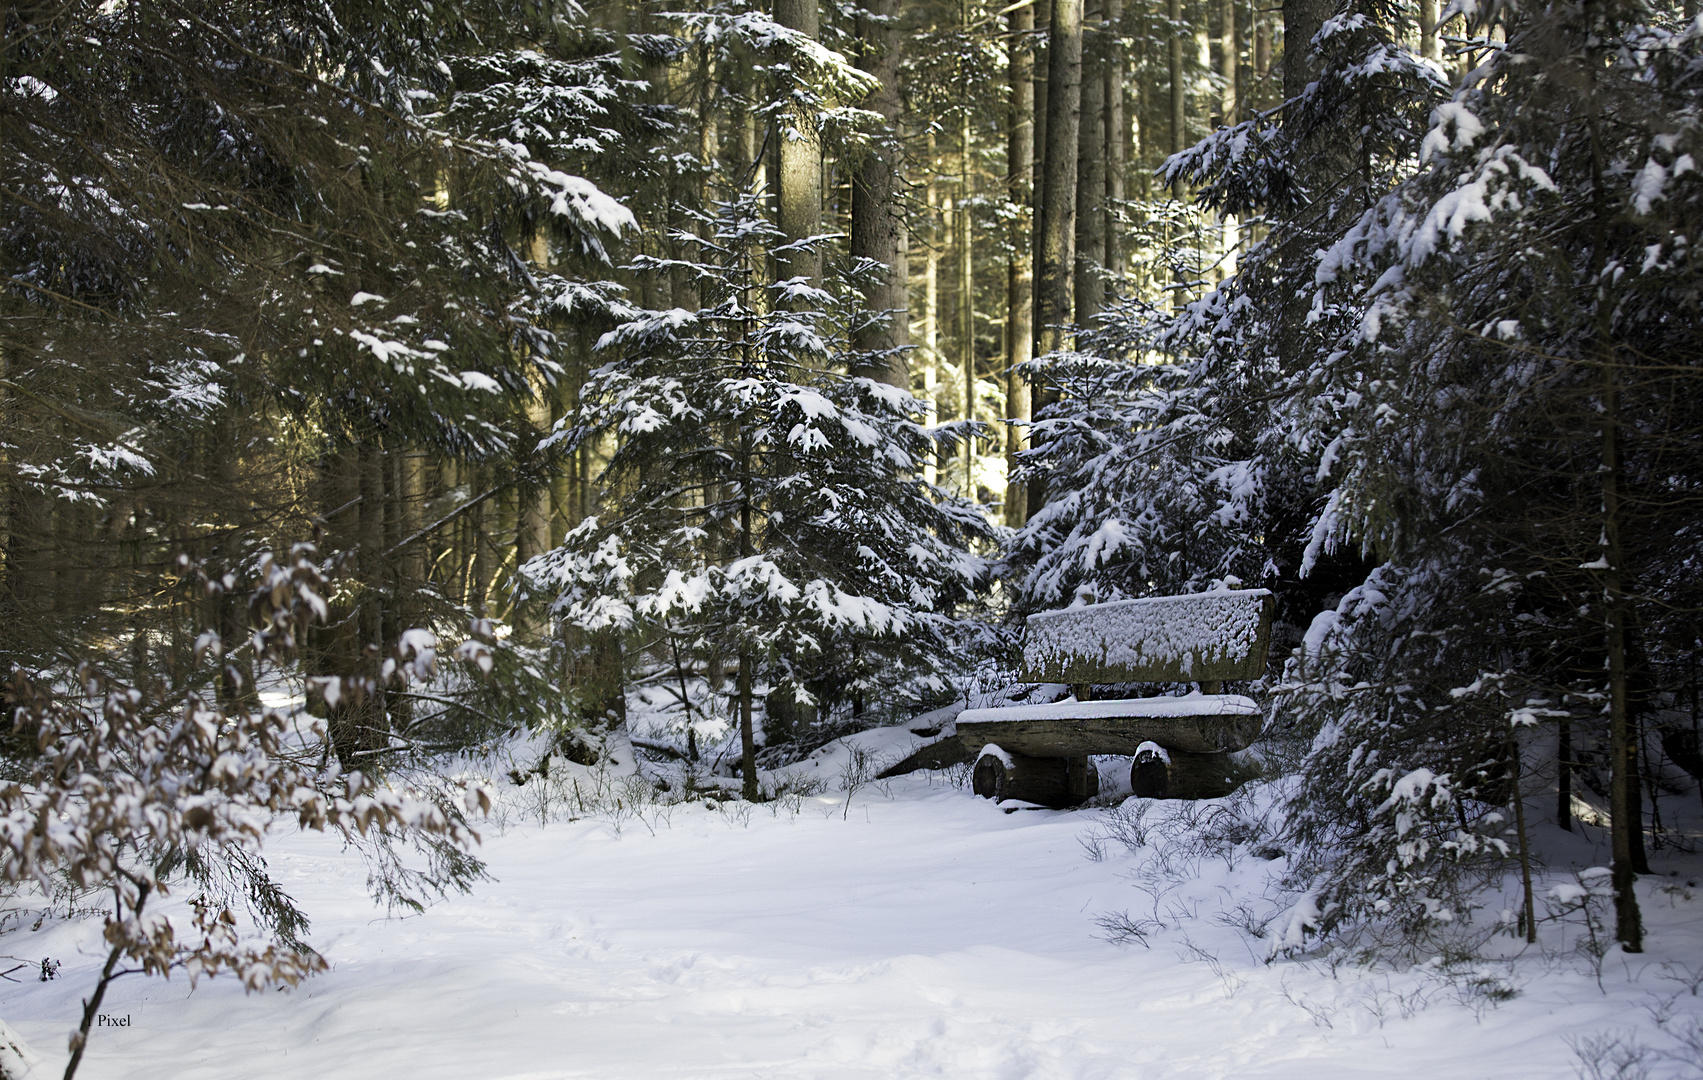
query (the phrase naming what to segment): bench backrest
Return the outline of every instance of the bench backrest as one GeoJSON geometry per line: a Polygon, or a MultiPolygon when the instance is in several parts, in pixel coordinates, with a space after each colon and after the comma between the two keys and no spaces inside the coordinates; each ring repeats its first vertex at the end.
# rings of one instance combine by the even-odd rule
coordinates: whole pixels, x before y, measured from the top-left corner
{"type": "Polygon", "coordinates": [[[1259,679],[1265,672],[1274,600],[1269,590],[1258,589],[1120,601],[1030,615],[1024,652],[1026,681],[1083,684],[1122,682],[1210,682],[1259,679]]]}

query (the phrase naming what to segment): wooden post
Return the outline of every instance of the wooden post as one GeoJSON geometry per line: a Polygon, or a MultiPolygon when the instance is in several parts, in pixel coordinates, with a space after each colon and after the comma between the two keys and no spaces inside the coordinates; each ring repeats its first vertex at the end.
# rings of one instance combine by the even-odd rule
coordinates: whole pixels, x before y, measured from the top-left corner
{"type": "Polygon", "coordinates": [[[1131,768],[1131,785],[1133,793],[1140,797],[1162,799],[1191,799],[1214,798],[1229,794],[1236,786],[1234,761],[1228,753],[1196,753],[1174,750],[1164,751],[1170,760],[1166,762],[1160,754],[1148,750],[1136,755],[1131,768]]]}
{"type": "Polygon", "coordinates": [[[1055,808],[1063,808],[1076,805],[1097,793],[1097,775],[1087,766],[1088,758],[1041,758],[990,752],[982,754],[977,760],[972,775],[972,787],[977,795],[999,801],[1012,799],[1055,808]]]}

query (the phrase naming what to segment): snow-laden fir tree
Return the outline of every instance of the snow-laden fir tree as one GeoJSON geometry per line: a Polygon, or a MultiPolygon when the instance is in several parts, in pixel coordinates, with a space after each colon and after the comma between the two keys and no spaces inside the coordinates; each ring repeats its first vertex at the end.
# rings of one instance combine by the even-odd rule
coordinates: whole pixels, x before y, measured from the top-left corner
{"type": "MultiPolygon", "coordinates": [[[[632,214],[585,176],[595,167],[619,175],[623,147],[656,133],[659,115],[630,107],[618,41],[586,30],[576,9],[485,0],[426,5],[360,0],[350,3],[30,4],[6,8],[0,89],[5,212],[0,215],[0,316],[8,327],[0,375],[0,663],[76,665],[89,641],[134,678],[183,660],[203,615],[155,591],[181,551],[241,576],[262,551],[314,536],[344,555],[332,618],[304,643],[308,666],[337,677],[370,667],[410,624],[464,629],[503,561],[495,511],[521,486],[538,487],[536,405],[564,376],[549,324],[563,295],[605,296],[606,246],[633,226],[632,214]],[[559,250],[554,280],[540,281],[527,267],[535,238],[548,233],[559,250]]],[[[346,759],[441,743],[454,726],[417,724],[442,704],[391,707],[381,694],[359,715],[335,708],[336,747],[346,759]]],[[[214,626],[229,637],[242,633],[242,606],[223,596],[204,599],[214,626]]],[[[517,708],[546,697],[534,692],[503,702],[517,708]]]]}
{"type": "MultiPolygon", "coordinates": [[[[1465,915],[1475,897],[1451,885],[1450,864],[1508,841],[1510,788],[1537,764],[1558,793],[1557,823],[1569,825],[1574,776],[1610,804],[1618,940],[1630,952],[1642,947],[1632,874],[1643,867],[1642,762],[1658,749],[1638,732],[1690,692],[1698,645],[1694,603],[1703,437],[1698,410],[1700,277],[1691,248],[1702,221],[1703,25],[1667,26],[1660,11],[1636,2],[1501,5],[1493,14],[1507,38],[1433,115],[1416,173],[1374,206],[1322,256],[1320,300],[1363,308],[1318,374],[1342,402],[1331,456],[1339,481],[1318,535],[1363,545],[1387,562],[1309,634],[1303,707],[1328,718],[1305,767],[1305,789],[1338,796],[1305,800],[1296,823],[1311,855],[1325,926],[1388,917],[1420,938],[1465,915]],[[1515,750],[1537,732],[1554,753],[1515,750]]],[[[1696,775],[1696,750],[1669,721],[1660,742],[1696,775]]]]}
{"type": "Polygon", "coordinates": [[[580,523],[557,549],[525,568],[536,587],[556,594],[558,616],[589,633],[619,633],[639,647],[670,640],[689,654],[737,656],[736,704],[743,749],[745,796],[756,798],[754,707],[760,680],[801,703],[812,700],[807,684],[829,673],[849,697],[928,680],[955,633],[952,608],[971,598],[984,566],[970,545],[990,535],[981,513],[922,480],[922,467],[942,437],[921,424],[922,406],[903,390],[844,373],[858,362],[846,347],[854,308],[798,278],[765,285],[764,260],[780,241],[756,196],[726,203],[698,236],[679,237],[696,255],[686,262],[704,306],[641,313],[598,343],[607,360],[587,384],[568,440],[603,440],[612,450],[600,482],[605,511],[580,523]]]}
{"type": "Polygon", "coordinates": [[[1192,182],[1203,205],[1263,226],[1268,236],[1240,257],[1236,276],[1172,312],[1136,300],[1115,306],[1079,336],[1078,350],[1036,360],[1030,377],[1059,401],[1039,414],[1021,471],[1044,485],[1047,498],[1010,547],[1008,572],[1019,585],[1017,606],[1030,610],[1093,597],[1105,599],[1192,590],[1231,577],[1275,588],[1279,595],[1279,642],[1295,643],[1319,596],[1348,587],[1323,545],[1310,543],[1313,521],[1328,500],[1332,474],[1321,469],[1339,404],[1315,375],[1332,339],[1359,314],[1350,299],[1335,307],[1312,304],[1312,264],[1295,257],[1329,243],[1412,166],[1430,105],[1445,93],[1441,68],[1407,51],[1391,34],[1384,6],[1361,3],[1325,23],[1307,54],[1319,73],[1291,101],[1218,132],[1167,163],[1164,179],[1192,182]]]}

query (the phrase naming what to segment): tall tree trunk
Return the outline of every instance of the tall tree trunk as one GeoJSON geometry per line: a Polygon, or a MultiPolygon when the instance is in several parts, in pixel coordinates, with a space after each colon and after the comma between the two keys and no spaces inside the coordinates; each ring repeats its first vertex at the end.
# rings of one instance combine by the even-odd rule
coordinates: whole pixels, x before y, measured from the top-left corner
{"type": "MultiPolygon", "coordinates": [[[[549,551],[551,547],[552,488],[548,480],[541,479],[539,483],[517,490],[520,502],[515,542],[516,575],[526,562],[549,551]]],[[[541,439],[549,432],[552,420],[548,389],[541,384],[535,386],[535,400],[528,405],[528,417],[536,438],[541,439]]],[[[516,607],[516,626],[526,632],[536,633],[542,624],[536,615],[539,602],[535,599],[516,607]]]]}
{"type": "Polygon", "coordinates": [[[1318,74],[1318,62],[1311,45],[1313,38],[1336,9],[1336,0],[1284,0],[1282,7],[1284,42],[1282,56],[1283,78],[1283,92],[1285,99],[1296,99],[1318,74]]]}
{"type": "MultiPolygon", "coordinates": [[[[1039,352],[1046,354],[1060,350],[1066,342],[1066,326],[1073,314],[1077,153],[1080,117],[1083,0],[1054,0],[1048,36],[1046,122],[1039,221],[1036,315],[1039,352]]],[[[1031,516],[1044,505],[1045,485],[1039,479],[1031,483],[1026,509],[1031,516]]],[[[1036,391],[1033,404],[1036,415],[1056,399],[1056,393],[1043,386],[1036,391]]]]}
{"type": "Polygon", "coordinates": [[[1103,62],[1105,163],[1106,183],[1105,218],[1106,267],[1109,274],[1112,294],[1118,294],[1125,269],[1124,247],[1121,235],[1126,195],[1126,171],[1127,165],[1126,118],[1124,101],[1125,55],[1122,32],[1123,0],[1103,0],[1107,35],[1103,62]]]}
{"type": "MultiPolygon", "coordinates": [[[[756,657],[749,647],[741,649],[738,655],[737,691],[740,729],[742,770],[742,796],[746,801],[755,802],[760,794],[756,771],[753,706],[753,671],[756,657]]],[[[742,559],[749,559],[755,554],[753,511],[751,495],[753,449],[749,432],[742,430],[738,435],[740,458],[739,552],[742,559]]]]}
{"type": "MultiPolygon", "coordinates": [[[[960,194],[958,257],[960,367],[963,386],[963,419],[973,422],[976,418],[975,323],[973,250],[973,226],[970,195],[972,187],[972,132],[969,109],[962,111],[960,130],[960,194]]],[[[964,488],[966,497],[974,500],[976,496],[973,474],[975,451],[974,439],[966,438],[963,448],[964,488]]]]}
{"type": "MultiPolygon", "coordinates": [[[[815,115],[786,112],[778,120],[778,182],[777,223],[786,243],[794,243],[821,232],[822,145],[815,115]]],[[[818,0],[774,0],[773,17],[778,24],[815,39],[819,36],[818,0]]],[[[819,252],[796,250],[776,257],[778,279],[801,277],[814,284],[820,283],[821,263],[819,252]]],[[[789,93],[798,87],[797,76],[789,73],[782,88],[789,93]]]]}
{"type": "Polygon", "coordinates": [[[1418,16],[1419,52],[1423,57],[1441,62],[1441,43],[1437,30],[1438,4],[1437,0],[1418,0],[1418,16]]]}
{"type": "Polygon", "coordinates": [[[1080,117],[1082,50],[1082,0],[1054,0],[1049,39],[1046,138],[1039,221],[1041,258],[1037,292],[1037,319],[1042,353],[1058,351],[1066,340],[1065,328],[1073,314],[1077,156],[1080,117]]]}
{"type": "Polygon", "coordinates": [[[859,10],[858,31],[863,48],[858,67],[882,80],[880,87],[862,106],[882,116],[884,131],[878,134],[858,163],[852,180],[850,250],[853,259],[866,258],[886,268],[883,277],[869,286],[864,298],[867,309],[885,318],[858,324],[852,343],[859,352],[873,355],[861,360],[852,373],[907,390],[911,384],[904,348],[909,342],[909,319],[906,301],[906,267],[900,253],[904,224],[895,194],[898,148],[886,134],[896,128],[901,108],[898,91],[901,40],[897,26],[899,0],[868,0],[868,7],[859,10]]]}
{"type": "MultiPolygon", "coordinates": [[[[418,447],[409,446],[399,451],[401,532],[405,540],[415,537],[425,525],[426,467],[424,454],[418,447]]],[[[431,537],[420,537],[399,553],[401,570],[409,589],[418,589],[424,583],[430,568],[431,537]]]]}
{"type": "MultiPolygon", "coordinates": [[[[9,627],[15,615],[11,599],[14,595],[13,572],[13,489],[11,481],[12,468],[5,440],[0,442],[0,626],[9,627]]],[[[12,399],[7,386],[11,377],[10,350],[5,343],[0,343],[0,430],[13,430],[12,399]]],[[[0,629],[0,652],[10,652],[10,630],[0,629]]]]}
{"type": "MultiPolygon", "coordinates": [[[[1609,282],[1604,278],[1613,214],[1606,187],[1607,159],[1600,133],[1600,98],[1595,92],[1595,72],[1601,70],[1599,46],[1587,50],[1585,110],[1591,150],[1593,243],[1583,284],[1591,291],[1596,310],[1591,357],[1600,372],[1600,457],[1598,469],[1602,505],[1601,550],[1606,651],[1608,659],[1611,780],[1611,880],[1616,913],[1616,937],[1625,952],[1642,952],[1643,925],[1635,891],[1636,865],[1632,839],[1642,826],[1641,800],[1634,801],[1631,779],[1633,760],[1627,646],[1629,613],[1622,538],[1623,516],[1619,374],[1613,322],[1614,300],[1609,282]]],[[[1597,4],[1585,0],[1586,23],[1594,22],[1597,4]]]]}
{"type": "Polygon", "coordinates": [[[1642,922],[1635,894],[1634,832],[1642,827],[1641,806],[1634,802],[1630,774],[1634,768],[1630,726],[1627,659],[1627,603],[1622,572],[1620,468],[1618,441],[1618,378],[1612,364],[1603,364],[1602,490],[1604,581],[1610,700],[1611,818],[1612,881],[1617,918],[1616,937],[1626,952],[1642,952],[1642,922]]]}
{"type": "MultiPolygon", "coordinates": [[[[1046,152],[1047,148],[1046,123],[1048,80],[1050,76],[1050,33],[1052,0],[1037,0],[1035,7],[1036,38],[1034,87],[1035,103],[1035,137],[1034,154],[1031,166],[1035,184],[1044,185],[1046,152]]],[[[1036,188],[1031,197],[1031,281],[1038,282],[1042,268],[1043,254],[1040,238],[1040,188],[1036,188]]],[[[1032,314],[1031,319],[1035,349],[1039,349],[1041,329],[1032,314]]],[[[1038,315],[1039,298],[1035,295],[1031,303],[1038,315]]]]}
{"type": "MultiPolygon", "coordinates": [[[[687,168],[671,165],[668,248],[673,258],[695,257],[695,252],[677,238],[682,233],[701,235],[702,224],[685,211],[707,207],[710,202],[708,187],[717,154],[712,55],[708,46],[696,50],[697,55],[691,67],[684,61],[670,66],[669,73],[672,99],[679,101],[687,99],[689,92],[695,104],[697,145],[694,166],[687,168]]],[[[670,269],[673,305],[694,312],[701,305],[696,276],[683,265],[670,269]]]]}
{"type": "Polygon", "coordinates": [[[1104,199],[1106,183],[1104,125],[1105,86],[1103,64],[1105,34],[1100,0],[1088,0],[1084,16],[1086,28],[1081,82],[1076,197],[1074,280],[1074,322],[1087,329],[1102,309],[1104,288],[1102,272],[1105,261],[1105,234],[1104,199]]]}
{"type": "Polygon", "coordinates": [[[1009,12],[1008,23],[1011,42],[1008,51],[1009,110],[1007,140],[1007,197],[1012,206],[1007,274],[1006,417],[1010,422],[1006,429],[1007,481],[1004,510],[1005,525],[1017,529],[1027,520],[1027,486],[1013,481],[1017,455],[1027,444],[1025,423],[1030,420],[1030,386],[1017,369],[1033,357],[1033,317],[1032,238],[1035,87],[1031,43],[1034,27],[1034,8],[1027,4],[1009,12]]]}
{"type": "MultiPolygon", "coordinates": [[[[1329,125],[1325,129],[1297,134],[1300,140],[1294,155],[1295,208],[1273,227],[1284,231],[1279,280],[1301,282],[1313,279],[1313,253],[1329,225],[1332,190],[1351,169],[1358,135],[1329,125]]],[[[1320,73],[1311,42],[1336,7],[1336,0],[1283,0],[1282,88],[1285,100],[1295,101],[1320,73]]],[[[1307,318],[1312,298],[1307,290],[1284,289],[1274,346],[1286,369],[1293,370],[1310,361],[1313,351],[1307,318]]]]}
{"type": "MultiPolygon", "coordinates": [[[[1186,91],[1183,72],[1183,56],[1184,34],[1181,0],[1169,0],[1167,12],[1169,22],[1168,33],[1168,57],[1170,132],[1169,154],[1179,154],[1186,146],[1186,91]]],[[[1174,192],[1180,197],[1181,186],[1180,182],[1174,186],[1174,192]]]]}
{"type": "MultiPolygon", "coordinates": [[[[939,272],[941,250],[944,238],[940,226],[935,137],[932,131],[928,135],[927,183],[925,189],[926,220],[924,225],[925,235],[923,336],[924,396],[931,412],[930,422],[938,422],[943,414],[940,405],[940,317],[939,272]]],[[[931,455],[925,467],[925,478],[930,483],[939,483],[937,455],[931,455]]]]}
{"type": "Polygon", "coordinates": [[[1239,53],[1235,11],[1235,0],[1219,0],[1220,30],[1220,107],[1221,123],[1227,126],[1234,126],[1237,122],[1239,96],[1237,82],[1237,74],[1239,53]]]}

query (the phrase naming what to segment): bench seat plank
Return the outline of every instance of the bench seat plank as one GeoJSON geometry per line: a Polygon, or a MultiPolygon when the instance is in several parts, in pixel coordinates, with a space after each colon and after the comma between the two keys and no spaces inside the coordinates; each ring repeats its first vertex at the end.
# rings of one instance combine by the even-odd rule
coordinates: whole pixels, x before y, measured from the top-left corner
{"type": "Polygon", "coordinates": [[[1239,695],[1196,695],[1084,702],[1066,701],[1051,704],[966,710],[958,716],[957,736],[965,745],[995,743],[1011,752],[1035,756],[1057,757],[1100,754],[1134,754],[1141,743],[1152,741],[1166,748],[1199,754],[1244,749],[1257,735],[1262,724],[1261,709],[1252,699],[1239,695]]]}

